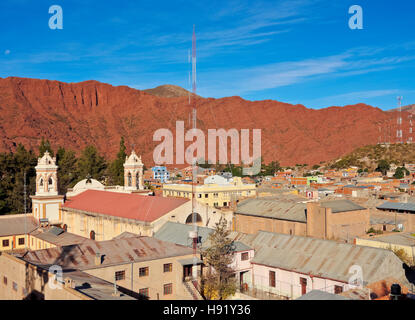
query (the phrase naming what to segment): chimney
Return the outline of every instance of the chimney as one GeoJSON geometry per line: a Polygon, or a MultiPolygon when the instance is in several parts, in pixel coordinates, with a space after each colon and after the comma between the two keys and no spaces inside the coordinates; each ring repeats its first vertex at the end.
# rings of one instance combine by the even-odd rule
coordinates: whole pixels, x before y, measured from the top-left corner
{"type": "Polygon", "coordinates": [[[102,261],[102,255],[98,252],[97,254],[96,252],[95,261],[95,265],[101,265],[102,261]]]}
{"type": "Polygon", "coordinates": [[[64,283],[65,287],[66,287],[74,289],[76,285],[74,280],[70,278],[66,278],[65,281],[65,285],[64,283]]]}
{"type": "Polygon", "coordinates": [[[401,287],[400,285],[395,283],[391,285],[390,296],[390,300],[398,300],[400,299],[402,295],[401,291],[401,287]]]}

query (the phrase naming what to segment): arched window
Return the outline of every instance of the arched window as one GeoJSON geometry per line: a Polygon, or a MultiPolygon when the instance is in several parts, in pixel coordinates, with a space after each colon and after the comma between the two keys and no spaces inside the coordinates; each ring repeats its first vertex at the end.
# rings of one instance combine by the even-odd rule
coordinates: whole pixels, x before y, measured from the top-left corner
{"type": "MultiPolygon", "coordinates": [[[[190,214],[189,215],[187,218],[185,223],[188,224],[192,224],[193,222],[193,216],[194,215],[190,214]]],[[[196,214],[196,222],[197,224],[201,224],[202,223],[202,219],[200,215],[197,212],[196,214]]]]}
{"type": "Polygon", "coordinates": [[[90,238],[91,240],[95,240],[95,232],[92,230],[90,233],[90,238]]]}
{"type": "Polygon", "coordinates": [[[39,184],[40,187],[43,187],[43,178],[41,178],[39,184]]]}
{"type": "Polygon", "coordinates": [[[132,177],[130,171],[128,174],[128,186],[131,187],[132,185],[132,177]]]}
{"type": "Polygon", "coordinates": [[[49,191],[53,189],[53,180],[51,176],[48,180],[48,191],[49,191]]]}

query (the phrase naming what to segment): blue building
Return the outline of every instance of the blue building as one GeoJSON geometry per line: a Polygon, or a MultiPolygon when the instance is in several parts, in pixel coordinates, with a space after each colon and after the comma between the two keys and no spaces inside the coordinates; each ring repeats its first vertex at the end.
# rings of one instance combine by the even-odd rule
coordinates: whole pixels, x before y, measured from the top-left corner
{"type": "Polygon", "coordinates": [[[156,179],[163,183],[170,179],[170,175],[166,167],[164,166],[154,166],[156,167],[152,167],[153,175],[153,179],[156,179]]]}

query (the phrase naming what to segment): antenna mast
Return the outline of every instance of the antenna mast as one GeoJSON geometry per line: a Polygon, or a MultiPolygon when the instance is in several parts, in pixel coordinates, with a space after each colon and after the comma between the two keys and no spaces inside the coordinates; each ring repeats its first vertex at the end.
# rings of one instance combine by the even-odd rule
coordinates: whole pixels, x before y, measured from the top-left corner
{"type": "MultiPolygon", "coordinates": [[[[192,166],[192,207],[193,239],[193,268],[192,272],[193,280],[197,280],[197,245],[198,235],[196,206],[195,187],[196,182],[195,179],[197,180],[197,167],[196,158],[193,153],[192,166]]],[[[196,42],[195,25],[193,25],[192,46],[192,127],[195,132],[197,123],[196,121],[197,117],[196,104],[196,42]]]]}
{"type": "Polygon", "coordinates": [[[397,126],[398,124],[397,135],[397,142],[399,143],[403,143],[402,126],[402,110],[401,105],[402,97],[400,96],[397,97],[398,103],[398,107],[399,107],[398,111],[397,126]]]}
{"type": "Polygon", "coordinates": [[[27,220],[26,197],[27,193],[26,180],[26,171],[24,171],[24,213],[25,217],[24,221],[25,225],[24,229],[25,231],[25,238],[24,242],[25,246],[25,249],[27,249],[27,243],[28,239],[27,230],[27,220]]]}

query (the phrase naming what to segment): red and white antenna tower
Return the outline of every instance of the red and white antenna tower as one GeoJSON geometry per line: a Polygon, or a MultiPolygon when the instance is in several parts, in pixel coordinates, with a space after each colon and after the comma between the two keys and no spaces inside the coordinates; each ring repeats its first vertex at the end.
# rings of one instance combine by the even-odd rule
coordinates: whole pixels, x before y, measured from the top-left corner
{"type": "MultiPolygon", "coordinates": [[[[193,254],[193,270],[192,274],[194,282],[197,278],[197,253],[198,231],[197,220],[196,203],[195,186],[197,182],[197,161],[195,156],[193,154],[192,165],[192,218],[193,230],[191,231],[190,238],[192,238],[193,254]]],[[[197,122],[196,99],[196,41],[195,26],[193,26],[192,45],[192,103],[192,127],[195,132],[196,129],[197,122]]]]}
{"type": "Polygon", "coordinates": [[[397,143],[403,143],[402,126],[402,110],[401,105],[402,97],[400,96],[397,97],[398,103],[398,109],[397,126],[397,143]]]}

